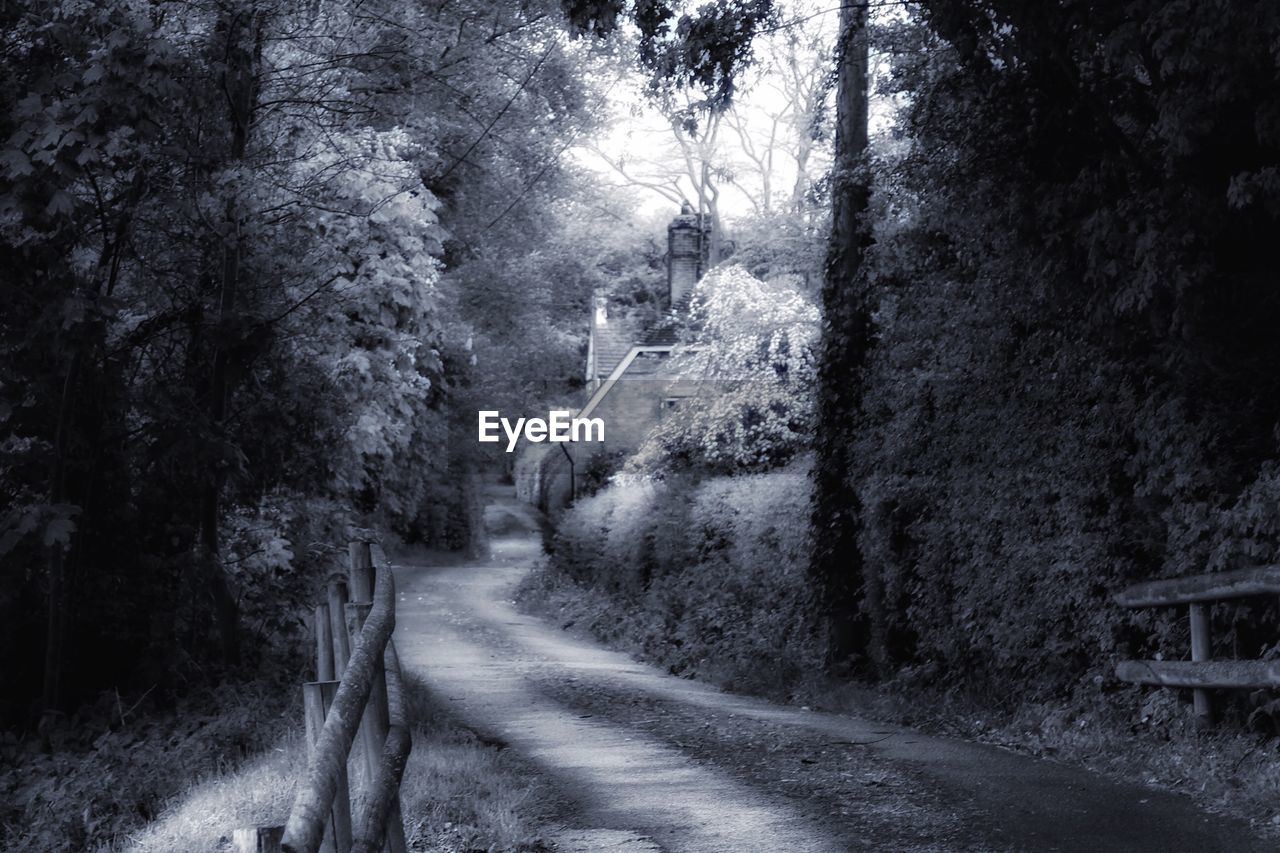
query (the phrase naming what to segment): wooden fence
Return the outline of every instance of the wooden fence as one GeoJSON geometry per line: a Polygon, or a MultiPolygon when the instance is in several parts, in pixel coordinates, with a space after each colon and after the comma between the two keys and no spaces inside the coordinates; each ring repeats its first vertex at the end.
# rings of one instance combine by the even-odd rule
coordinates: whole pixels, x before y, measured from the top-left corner
{"type": "Polygon", "coordinates": [[[309,751],[308,767],[285,826],[236,830],[233,840],[239,853],[378,853],[405,853],[407,847],[399,800],[399,786],[411,747],[402,675],[392,635],[395,624],[395,588],[391,569],[384,564],[374,569],[369,542],[351,543],[348,582],[336,581],[328,586],[328,601],[315,608],[314,623],[316,680],[303,684],[303,705],[309,751]],[[354,797],[348,768],[354,768],[359,782],[354,797]]]}
{"type": "Polygon", "coordinates": [[[1192,661],[1122,661],[1117,665],[1116,677],[1133,683],[1193,689],[1194,710],[1199,723],[1208,724],[1213,720],[1209,690],[1217,688],[1280,688],[1280,661],[1244,660],[1212,661],[1210,612],[1211,602],[1250,596],[1280,594],[1280,567],[1267,567],[1135,584],[1114,597],[1116,602],[1124,607],[1141,608],[1187,604],[1189,608],[1192,661]]]}

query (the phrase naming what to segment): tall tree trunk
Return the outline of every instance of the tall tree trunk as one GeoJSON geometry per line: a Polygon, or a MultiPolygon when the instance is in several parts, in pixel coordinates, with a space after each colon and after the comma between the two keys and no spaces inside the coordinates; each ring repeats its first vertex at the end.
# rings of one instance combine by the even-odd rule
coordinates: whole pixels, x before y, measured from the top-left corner
{"type": "MultiPolygon", "coordinates": [[[[212,607],[223,660],[229,663],[239,662],[238,609],[220,562],[219,524],[221,513],[220,498],[225,479],[225,462],[221,452],[215,457],[204,477],[200,523],[203,571],[202,585],[212,607]]],[[[240,233],[236,203],[229,200],[226,209],[223,268],[220,291],[218,323],[222,331],[214,354],[211,382],[210,419],[220,438],[225,420],[229,388],[227,372],[228,356],[225,344],[225,330],[229,328],[234,315],[240,262],[240,233]]]]}
{"type": "Polygon", "coordinates": [[[719,215],[718,200],[718,190],[711,184],[710,165],[704,158],[701,163],[702,182],[699,188],[699,226],[702,230],[700,240],[707,240],[708,244],[703,252],[704,258],[700,263],[703,273],[720,262],[723,252],[722,222],[719,215]]]}
{"type": "Polygon", "coordinates": [[[828,630],[828,664],[840,667],[862,649],[875,672],[883,672],[887,663],[882,583],[875,566],[866,565],[859,547],[862,508],[853,478],[850,454],[860,410],[864,367],[871,342],[870,306],[862,266],[872,237],[866,215],[870,197],[870,183],[865,160],[868,146],[868,7],[863,3],[842,6],[837,51],[838,73],[832,228],[822,292],[824,323],[818,382],[818,417],[813,514],[814,548],[810,570],[828,630]]]}
{"type": "MultiPolygon", "coordinates": [[[[249,135],[257,96],[257,72],[261,49],[261,17],[253,2],[232,4],[224,11],[217,32],[225,41],[226,68],[222,80],[230,129],[229,162],[235,166],[246,161],[249,135]]],[[[204,587],[213,608],[223,658],[229,663],[239,660],[238,628],[238,608],[220,564],[219,524],[221,513],[220,498],[225,479],[225,461],[219,452],[205,473],[201,498],[200,522],[204,587]]],[[[221,434],[224,425],[229,394],[229,371],[228,332],[233,327],[237,308],[242,251],[241,210],[233,188],[226,203],[223,239],[223,253],[218,312],[219,331],[212,367],[209,414],[214,430],[221,434]]]]}
{"type": "MultiPolygon", "coordinates": [[[[47,565],[48,593],[45,656],[43,674],[41,704],[42,715],[46,717],[58,711],[61,698],[67,612],[70,606],[66,574],[65,547],[60,541],[49,544],[47,565]]],[[[49,504],[56,507],[64,503],[66,499],[67,448],[72,416],[72,396],[77,378],[80,356],[78,350],[73,352],[69,361],[60,400],[55,434],[53,467],[50,479],[49,504]]]]}
{"type": "MultiPolygon", "coordinates": [[[[41,712],[46,717],[58,711],[62,702],[68,628],[72,607],[71,578],[67,559],[69,547],[55,541],[47,550],[47,570],[48,590],[44,664],[42,676],[41,712]]],[[[49,504],[58,507],[68,502],[67,475],[70,432],[77,421],[75,401],[77,388],[93,386],[92,376],[87,382],[80,376],[95,360],[84,354],[92,350],[100,357],[105,357],[102,336],[95,336],[92,343],[77,340],[73,343],[60,396],[54,439],[54,455],[49,488],[49,504]]],[[[103,235],[104,245],[99,261],[99,274],[106,277],[96,295],[112,296],[118,281],[125,240],[145,188],[145,174],[139,169],[134,179],[124,209],[112,231],[103,235]]],[[[86,516],[81,516],[78,526],[82,529],[90,523],[86,516]]],[[[97,447],[99,443],[90,441],[88,445],[97,447]]]]}
{"type": "Polygon", "coordinates": [[[808,207],[806,199],[811,186],[811,181],[808,171],[814,145],[811,135],[807,132],[802,134],[799,139],[795,156],[796,168],[796,175],[792,189],[790,205],[791,212],[798,215],[803,214],[808,207]]]}

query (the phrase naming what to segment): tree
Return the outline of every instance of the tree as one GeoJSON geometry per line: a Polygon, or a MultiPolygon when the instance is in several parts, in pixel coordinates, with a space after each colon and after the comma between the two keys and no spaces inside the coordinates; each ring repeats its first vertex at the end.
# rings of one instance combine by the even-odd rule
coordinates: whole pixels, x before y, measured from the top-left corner
{"type": "Polygon", "coordinates": [[[820,603],[828,618],[831,663],[838,664],[863,646],[874,668],[883,671],[886,659],[882,594],[876,568],[864,563],[859,543],[862,505],[850,476],[852,435],[860,419],[862,371],[872,342],[871,305],[867,295],[864,264],[872,233],[866,214],[870,203],[870,182],[866,157],[868,145],[868,12],[866,4],[848,4],[841,8],[837,50],[836,139],[832,186],[833,217],[822,295],[824,326],[818,373],[818,422],[822,425],[816,443],[814,518],[815,545],[811,569],[820,603]],[[857,637],[858,614],[865,618],[865,637],[857,637]]]}
{"type": "Polygon", "coordinates": [[[726,112],[726,122],[738,141],[731,155],[733,182],[747,196],[757,217],[767,218],[780,211],[808,220],[815,215],[814,186],[829,167],[829,106],[832,79],[831,58],[832,41],[821,14],[805,15],[809,10],[801,6],[791,11],[799,16],[763,38],[769,54],[752,72],[745,87],[747,96],[734,101],[726,112]],[[790,187],[780,185],[789,173],[790,187]]]}
{"type": "MultiPolygon", "coordinates": [[[[826,170],[830,138],[827,115],[831,85],[829,35],[819,16],[801,15],[758,37],[765,46],[760,62],[739,71],[732,99],[718,106],[696,87],[670,85],[657,93],[650,87],[646,106],[630,105],[629,113],[641,120],[628,131],[626,151],[615,151],[598,144],[588,147],[620,184],[660,195],[675,208],[686,202],[720,225],[711,236],[717,250],[723,234],[731,232],[722,214],[725,189],[749,203],[758,226],[741,231],[742,217],[734,222],[735,250],[744,246],[740,237],[747,232],[762,255],[770,251],[768,236],[771,231],[802,232],[826,220],[820,209],[825,202],[818,187],[826,170]]],[[[724,253],[712,251],[717,260],[724,253]]]]}
{"type": "MultiPolygon", "coordinates": [[[[657,176],[629,176],[625,164],[606,159],[626,179],[656,191],[670,199],[686,200],[678,182],[687,178],[697,200],[697,210],[720,224],[717,181],[724,178],[714,166],[724,112],[732,103],[744,69],[752,65],[755,37],[774,23],[777,17],[772,0],[733,0],[699,7],[695,14],[677,11],[679,4],[664,2],[627,4],[566,1],[561,3],[575,32],[605,37],[617,31],[622,14],[628,13],[640,33],[636,47],[638,62],[649,74],[648,94],[670,124],[681,169],[660,171],[657,176]]],[[[712,258],[719,259],[722,228],[712,228],[712,258]]]]}
{"type": "Polygon", "coordinates": [[[234,602],[260,601],[265,583],[282,599],[321,579],[323,556],[280,544],[353,519],[420,536],[451,483],[466,482],[465,461],[446,446],[462,408],[472,365],[443,273],[502,239],[510,246],[563,184],[558,163],[570,140],[591,124],[591,96],[580,72],[588,52],[568,43],[552,3],[297,4],[283,0],[201,0],[195,3],[8,4],[3,10],[0,176],[0,259],[13,271],[0,285],[0,489],[8,498],[0,524],[7,594],[0,602],[7,698],[41,694],[52,712],[106,683],[125,685],[142,668],[215,677],[245,629],[234,602]],[[252,574],[250,540],[271,543],[273,567],[292,562],[302,580],[252,574]],[[43,649],[20,644],[43,621],[43,649]],[[247,530],[250,517],[290,529],[247,530]],[[297,508],[323,508],[323,519],[297,508]]]}
{"type": "MultiPolygon", "coordinates": [[[[874,242],[864,261],[877,340],[862,373],[858,440],[849,453],[862,506],[860,558],[881,576],[889,663],[926,666],[939,681],[1014,702],[1064,698],[1095,706],[1107,701],[1109,671],[1100,650],[1141,657],[1155,651],[1153,638],[1182,630],[1173,619],[1136,625],[1107,606],[1109,593],[1133,581],[1271,561],[1280,538],[1268,504],[1275,500],[1276,353],[1274,275],[1275,190],[1264,175],[1280,158],[1275,125],[1275,69],[1268,50],[1280,24],[1273,10],[1254,6],[1176,9],[1167,3],[928,3],[885,35],[894,55],[891,88],[901,94],[900,149],[876,163],[874,242]]],[[[1222,613],[1241,649],[1270,650],[1274,635],[1258,612],[1234,607],[1222,613]]]]}
{"type": "Polygon", "coordinates": [[[735,187],[751,200],[754,214],[734,221],[735,263],[741,263],[758,276],[766,277],[780,273],[799,275],[816,292],[823,275],[823,259],[830,236],[829,174],[831,149],[830,104],[833,80],[830,28],[820,15],[803,6],[793,7],[787,25],[766,37],[771,52],[761,71],[755,71],[747,102],[735,102],[726,118],[736,133],[740,155],[729,168],[735,187]]]}
{"type": "MultiPolygon", "coordinates": [[[[638,187],[655,193],[667,200],[677,209],[687,202],[706,223],[712,223],[708,255],[713,266],[722,257],[723,227],[720,203],[721,194],[720,183],[733,180],[726,167],[722,137],[726,113],[719,110],[707,110],[704,101],[688,90],[663,94],[658,107],[664,126],[655,151],[648,155],[613,156],[596,145],[591,149],[622,181],[622,186],[638,187]]],[[[641,143],[640,150],[652,150],[653,146],[641,143]]]]}

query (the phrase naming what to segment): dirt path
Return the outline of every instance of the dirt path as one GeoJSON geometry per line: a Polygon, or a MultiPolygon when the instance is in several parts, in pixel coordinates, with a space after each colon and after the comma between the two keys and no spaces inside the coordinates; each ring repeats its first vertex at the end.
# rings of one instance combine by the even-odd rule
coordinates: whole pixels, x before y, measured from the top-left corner
{"type": "Polygon", "coordinates": [[[539,555],[534,513],[511,498],[497,496],[489,511],[494,527],[502,531],[488,560],[443,568],[415,567],[411,558],[399,560],[398,648],[405,667],[418,670],[469,724],[520,752],[538,766],[566,804],[552,839],[563,851],[837,851],[841,850],[1218,851],[1275,850],[1241,824],[1205,814],[1177,795],[1109,782],[1095,774],[982,746],[845,716],[820,714],[723,693],[714,688],[665,675],[620,653],[599,649],[516,611],[510,593],[539,555]]]}

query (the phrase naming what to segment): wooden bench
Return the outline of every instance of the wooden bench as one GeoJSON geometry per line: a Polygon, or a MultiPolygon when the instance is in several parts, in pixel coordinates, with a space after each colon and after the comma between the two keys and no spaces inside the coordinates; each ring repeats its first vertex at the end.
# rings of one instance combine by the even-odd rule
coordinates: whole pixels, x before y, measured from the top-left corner
{"type": "Polygon", "coordinates": [[[1208,691],[1212,689],[1261,688],[1280,687],[1280,661],[1212,660],[1209,606],[1214,601],[1260,595],[1280,595],[1280,566],[1268,567],[1147,582],[1131,586],[1113,597],[1117,604],[1130,608],[1146,608],[1187,604],[1189,608],[1191,643],[1191,661],[1126,660],[1119,663],[1116,672],[1118,678],[1132,683],[1193,689],[1194,709],[1198,722],[1208,725],[1212,720],[1212,708],[1208,691]]]}

